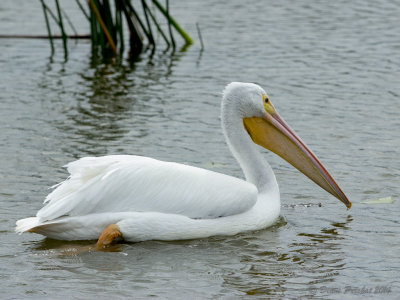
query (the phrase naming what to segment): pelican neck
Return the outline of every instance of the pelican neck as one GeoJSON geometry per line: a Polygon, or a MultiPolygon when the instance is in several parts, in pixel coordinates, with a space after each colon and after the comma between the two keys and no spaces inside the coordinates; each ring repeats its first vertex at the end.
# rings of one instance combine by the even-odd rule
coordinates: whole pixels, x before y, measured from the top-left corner
{"type": "Polygon", "coordinates": [[[244,127],[243,118],[235,109],[227,109],[227,105],[225,105],[223,100],[221,112],[222,111],[221,119],[223,132],[231,152],[241,167],[247,181],[254,184],[260,193],[277,189],[278,186],[274,172],[268,163],[263,157],[260,152],[257,145],[254,143],[244,127]]]}

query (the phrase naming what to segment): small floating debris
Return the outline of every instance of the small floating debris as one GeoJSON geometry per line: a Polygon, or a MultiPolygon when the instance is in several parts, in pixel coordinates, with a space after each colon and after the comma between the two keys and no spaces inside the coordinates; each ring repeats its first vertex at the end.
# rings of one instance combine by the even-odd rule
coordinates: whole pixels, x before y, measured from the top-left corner
{"type": "Polygon", "coordinates": [[[395,202],[395,200],[393,200],[391,196],[387,197],[381,198],[375,200],[371,200],[365,201],[360,202],[360,203],[365,204],[390,204],[395,202]]]}
{"type": "Polygon", "coordinates": [[[322,204],[320,203],[300,203],[298,204],[287,204],[282,206],[285,207],[295,208],[299,207],[307,208],[310,207],[322,207],[322,204]]]}
{"type": "Polygon", "coordinates": [[[210,162],[203,165],[206,168],[212,169],[213,168],[221,168],[229,166],[229,164],[225,163],[210,162]]]}

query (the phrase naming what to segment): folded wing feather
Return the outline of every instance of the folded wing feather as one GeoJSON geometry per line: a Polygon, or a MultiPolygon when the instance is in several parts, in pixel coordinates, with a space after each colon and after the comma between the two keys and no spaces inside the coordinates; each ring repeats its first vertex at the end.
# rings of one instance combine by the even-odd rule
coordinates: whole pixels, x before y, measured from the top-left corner
{"type": "Polygon", "coordinates": [[[101,157],[87,157],[68,164],[69,178],[58,186],[45,200],[46,205],[37,214],[41,221],[51,220],[65,215],[76,216],[105,212],[158,212],[179,214],[194,218],[213,218],[241,213],[251,208],[257,200],[257,190],[255,186],[245,181],[222,174],[186,165],[162,161],[140,156],[113,155],[101,157]]]}

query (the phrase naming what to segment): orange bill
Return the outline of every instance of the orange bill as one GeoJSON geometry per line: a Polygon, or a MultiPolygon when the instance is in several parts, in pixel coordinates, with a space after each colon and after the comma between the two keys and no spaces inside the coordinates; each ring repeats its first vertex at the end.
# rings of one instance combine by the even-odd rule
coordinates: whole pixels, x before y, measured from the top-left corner
{"type": "Polygon", "coordinates": [[[246,129],[254,142],[259,145],[273,152],[288,162],[321,187],[341,201],[350,209],[352,204],[326,169],[312,152],[283,119],[278,114],[271,104],[263,117],[244,118],[243,121],[246,129]]]}

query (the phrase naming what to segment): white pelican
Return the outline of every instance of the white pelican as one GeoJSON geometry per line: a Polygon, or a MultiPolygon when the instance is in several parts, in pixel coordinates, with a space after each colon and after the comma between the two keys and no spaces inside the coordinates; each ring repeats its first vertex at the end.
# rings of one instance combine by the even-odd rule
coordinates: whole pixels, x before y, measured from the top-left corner
{"type": "Polygon", "coordinates": [[[176,163],[161,161],[146,157],[126,155],[115,155],[99,157],[85,157],[66,165],[70,174],[69,178],[60,184],[45,198],[46,205],[33,217],[17,221],[16,231],[20,233],[25,232],[35,232],[52,238],[66,240],[87,240],[98,239],[97,248],[103,248],[118,238],[128,241],[163,240],[175,240],[201,238],[217,235],[233,235],[240,232],[265,228],[273,224],[280,214],[280,198],[278,186],[274,173],[268,163],[262,157],[254,143],[262,146],[279,155],[324,189],[340,200],[350,209],[351,203],[327,171],[305,144],[278,114],[264,90],[256,84],[235,82],[227,85],[223,93],[221,109],[222,128],[230,149],[243,170],[246,181],[211,171],[176,163]]]}

